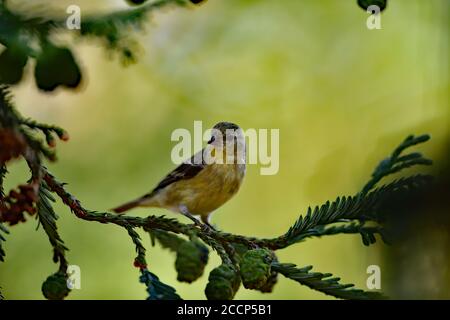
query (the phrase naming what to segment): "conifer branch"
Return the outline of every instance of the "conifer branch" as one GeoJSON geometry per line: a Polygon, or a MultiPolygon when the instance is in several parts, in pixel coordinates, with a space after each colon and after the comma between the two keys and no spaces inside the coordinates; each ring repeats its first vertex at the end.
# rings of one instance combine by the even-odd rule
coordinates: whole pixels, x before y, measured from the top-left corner
{"type": "Polygon", "coordinates": [[[363,300],[384,299],[388,298],[381,293],[373,291],[366,291],[359,289],[354,289],[354,284],[342,284],[339,282],[341,278],[335,277],[330,273],[311,272],[312,266],[309,266],[301,268],[297,268],[295,264],[290,264],[274,263],[271,265],[272,269],[280,273],[284,276],[312,289],[340,299],[363,300]]]}
{"type": "Polygon", "coordinates": [[[178,236],[170,232],[168,232],[156,229],[152,229],[154,230],[148,230],[152,243],[153,247],[155,244],[155,240],[157,240],[162,247],[169,250],[173,252],[177,252],[178,248],[184,243],[187,241],[178,236]]]}
{"type": "Polygon", "coordinates": [[[7,169],[5,165],[3,163],[0,167],[0,198],[3,198],[5,196],[4,191],[3,182],[4,184],[4,179],[7,173],[7,169]]]}
{"type": "Polygon", "coordinates": [[[125,227],[134,244],[136,249],[137,255],[134,261],[134,266],[140,269],[141,276],[139,277],[139,281],[144,284],[147,288],[148,298],[150,300],[176,300],[180,299],[174,288],[161,282],[157,276],[150,272],[147,268],[146,254],[146,250],[141,241],[141,238],[138,233],[134,230],[133,226],[130,225],[125,227]]]}
{"type": "MultiPolygon", "coordinates": [[[[183,224],[175,220],[163,217],[151,216],[144,218],[113,214],[105,212],[98,212],[86,210],[75,197],[66,191],[64,184],[58,181],[43,167],[43,179],[48,189],[58,195],[77,217],[89,221],[95,221],[103,223],[112,223],[126,228],[136,246],[138,254],[136,261],[144,262],[137,265],[142,271],[141,281],[156,290],[152,285],[153,281],[158,281],[146,271],[145,253],[145,249],[140,241],[140,237],[133,228],[140,227],[151,234],[159,234],[159,239],[163,239],[162,232],[166,232],[166,237],[170,233],[183,234],[189,237],[196,236],[217,251],[225,265],[235,266],[234,258],[225,248],[223,244],[244,244],[250,250],[255,247],[266,247],[273,250],[279,249],[312,236],[318,236],[353,233],[367,234],[365,244],[374,243],[374,234],[378,233],[382,234],[382,230],[379,226],[375,227],[368,227],[356,222],[325,228],[326,224],[338,223],[350,219],[365,219],[377,221],[379,216],[374,209],[384,196],[390,195],[394,192],[408,190],[415,186],[419,186],[430,179],[426,176],[414,176],[396,181],[373,191],[367,195],[361,195],[357,197],[344,197],[332,203],[328,203],[313,210],[309,209],[305,218],[300,218],[296,223],[285,235],[271,239],[261,239],[236,235],[213,230],[209,232],[205,232],[194,224],[183,224]]],[[[356,298],[379,297],[375,295],[363,295],[359,291],[341,292],[344,288],[329,280],[323,282],[330,286],[323,288],[322,278],[327,278],[314,273],[314,282],[305,282],[304,278],[309,276],[296,274],[294,278],[301,283],[305,283],[312,288],[340,298],[356,298]]],[[[184,240],[172,237],[170,243],[165,245],[173,250],[184,240]]],[[[292,270],[283,272],[292,274],[292,270]]]]}
{"type": "Polygon", "coordinates": [[[39,190],[39,194],[38,211],[37,209],[39,225],[42,225],[43,228],[48,237],[50,242],[53,247],[53,261],[60,264],[59,271],[63,273],[67,272],[68,263],[66,259],[65,254],[68,249],[59,235],[57,231],[57,226],[56,221],[58,218],[52,207],[51,202],[55,202],[55,200],[44,182],[41,186],[39,190]]]}
{"type": "Polygon", "coordinates": [[[322,225],[313,228],[307,232],[304,232],[301,236],[296,239],[296,243],[303,241],[311,237],[320,237],[333,235],[344,234],[360,234],[363,240],[363,244],[367,246],[376,242],[375,234],[379,234],[380,235],[384,243],[389,244],[390,242],[388,239],[386,232],[384,228],[380,226],[365,226],[364,223],[356,222],[352,222],[347,224],[333,225],[329,227],[322,225]]]}
{"type": "Polygon", "coordinates": [[[0,262],[4,262],[5,255],[6,255],[4,250],[2,246],[2,242],[6,241],[3,234],[9,234],[9,230],[1,223],[0,224],[0,262]]]}
{"type": "Polygon", "coordinates": [[[308,208],[306,216],[301,216],[286,234],[274,239],[264,240],[264,242],[270,249],[280,249],[302,240],[310,236],[333,235],[337,230],[349,232],[356,231],[355,227],[344,229],[332,229],[327,231],[323,226],[336,223],[352,221],[361,222],[372,221],[380,224],[384,220],[382,204],[395,194],[407,192],[416,189],[422,188],[431,182],[431,176],[425,175],[415,175],[410,177],[397,180],[372,191],[368,194],[360,193],[354,196],[343,197],[339,197],[331,203],[327,202],[321,206],[316,206],[314,209],[308,208]]]}
{"type": "MultiPolygon", "coordinates": [[[[94,16],[83,19],[80,30],[80,36],[88,36],[100,38],[104,40],[108,49],[112,49],[120,52],[125,62],[135,62],[135,57],[132,48],[137,46],[136,42],[131,41],[122,30],[126,30],[130,27],[141,32],[144,28],[144,24],[147,20],[148,14],[157,9],[172,5],[176,5],[181,6],[186,5],[187,1],[181,0],[160,0],[155,2],[150,2],[136,8],[125,10],[102,16],[94,16]]],[[[57,25],[64,27],[64,22],[58,22],[57,25]]]]}
{"type": "Polygon", "coordinates": [[[424,157],[421,154],[416,152],[401,156],[400,155],[407,149],[418,144],[424,143],[430,139],[430,135],[423,135],[417,136],[410,135],[393,151],[391,155],[380,162],[372,174],[372,177],[362,189],[361,193],[365,194],[372,190],[377,183],[383,178],[394,173],[396,173],[404,169],[417,165],[431,165],[433,161],[424,157]]]}
{"type": "MultiPolygon", "coordinates": [[[[84,209],[76,198],[65,190],[63,183],[57,182],[51,174],[46,172],[44,179],[48,184],[53,192],[55,192],[72,211],[78,217],[85,220],[116,224],[122,226],[132,225],[136,227],[140,227],[152,234],[158,234],[161,230],[185,235],[189,237],[193,235],[213,244],[223,255],[223,246],[219,243],[240,243],[252,249],[256,246],[267,247],[273,250],[281,249],[312,236],[318,237],[328,235],[359,233],[382,233],[382,227],[367,227],[360,223],[352,223],[341,226],[323,227],[328,224],[339,223],[344,220],[357,219],[378,221],[384,220],[375,210],[380,204],[382,200],[398,192],[402,192],[423,186],[430,182],[431,176],[418,175],[398,180],[373,191],[370,195],[362,198],[348,197],[339,198],[331,204],[327,202],[313,211],[309,209],[305,218],[301,217],[287,233],[279,237],[270,239],[262,239],[232,234],[216,230],[206,233],[193,224],[183,224],[174,219],[169,219],[162,216],[150,216],[144,218],[113,214],[105,212],[95,212],[84,209]]],[[[166,239],[167,246],[176,251],[174,243],[168,244],[166,239]]],[[[173,240],[169,241],[176,241],[178,246],[181,239],[173,240]]],[[[159,238],[164,239],[160,232],[159,238]]]]}
{"type": "Polygon", "coordinates": [[[137,255],[134,262],[134,266],[144,270],[147,266],[146,257],[145,258],[146,253],[146,250],[141,241],[141,238],[138,233],[134,230],[132,226],[131,225],[125,227],[135,246],[137,255]]]}
{"type": "Polygon", "coordinates": [[[140,282],[146,285],[148,296],[149,294],[148,300],[181,300],[181,297],[177,294],[175,289],[161,282],[157,276],[146,269],[141,270],[140,282]]]}

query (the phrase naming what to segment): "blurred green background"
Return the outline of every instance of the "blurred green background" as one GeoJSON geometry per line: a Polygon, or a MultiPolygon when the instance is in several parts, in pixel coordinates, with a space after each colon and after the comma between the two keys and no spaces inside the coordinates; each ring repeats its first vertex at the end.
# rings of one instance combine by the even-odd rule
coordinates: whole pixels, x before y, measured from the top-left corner
{"type": "MultiPolygon", "coordinates": [[[[440,159],[449,136],[448,21],[449,4],[447,0],[392,0],[382,15],[382,30],[368,30],[366,24],[367,14],[352,0],[225,0],[211,0],[195,9],[175,8],[152,14],[146,33],[138,38],[143,48],[137,64],[124,67],[113,58],[96,41],[78,40],[72,46],[84,71],[85,81],[82,89],[74,92],[60,89],[53,95],[37,92],[29,64],[26,80],[13,89],[16,105],[23,114],[44,122],[57,124],[68,130],[72,140],[58,145],[59,162],[48,164],[49,169],[61,180],[69,183],[68,190],[77,196],[87,208],[102,211],[147,192],[172,168],[170,153],[175,143],[170,141],[171,132],[177,128],[193,129],[193,120],[202,120],[205,128],[219,121],[232,121],[244,128],[280,128],[280,169],[277,175],[261,176],[258,165],[250,165],[244,184],[236,197],[217,211],[212,220],[219,228],[233,233],[270,238],[285,232],[308,206],[357,192],[368,178],[374,166],[408,134],[430,133],[433,140],[418,149],[433,159],[440,159]]],[[[139,271],[133,267],[134,247],[125,231],[119,227],[77,220],[65,207],[57,203],[60,234],[69,248],[68,261],[81,267],[81,290],[73,290],[68,299],[142,299],[146,297],[145,287],[138,282],[139,271]]],[[[6,262],[0,265],[0,284],[6,299],[42,299],[41,284],[57,267],[51,260],[51,246],[42,230],[36,231],[37,221],[32,220],[11,228],[5,244],[6,262]]],[[[330,272],[365,289],[366,269],[371,264],[381,265],[383,289],[388,286],[382,273],[389,268],[382,257],[383,243],[364,248],[359,237],[344,235],[307,241],[278,252],[279,260],[304,265],[313,264],[316,271],[330,272]]],[[[177,283],[173,255],[157,246],[152,249],[147,234],[141,233],[148,250],[149,269],[175,288],[183,298],[203,299],[208,271],[221,262],[213,253],[204,277],[192,284],[177,283]]],[[[281,277],[273,293],[265,294],[240,288],[236,299],[322,299],[327,297],[281,277]]],[[[68,4],[77,4],[90,11],[111,9],[111,1],[42,1],[38,5],[50,5],[56,14],[68,4]]],[[[7,180],[8,189],[26,180],[28,173],[23,163],[15,163],[7,180]]],[[[132,215],[160,214],[174,215],[163,210],[138,209],[132,215]]],[[[124,1],[115,1],[116,8],[127,7],[124,1]]],[[[26,6],[26,2],[15,0],[18,7],[26,6]]]]}

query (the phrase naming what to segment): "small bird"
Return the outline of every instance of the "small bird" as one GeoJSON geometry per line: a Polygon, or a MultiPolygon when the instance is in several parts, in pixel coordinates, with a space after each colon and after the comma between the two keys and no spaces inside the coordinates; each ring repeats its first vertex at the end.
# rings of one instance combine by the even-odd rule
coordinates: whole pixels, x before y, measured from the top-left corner
{"type": "Polygon", "coordinates": [[[228,122],[219,122],[211,129],[211,137],[206,147],[184,162],[171,172],[149,193],[141,197],[126,203],[113,209],[117,214],[136,207],[153,207],[164,208],[184,215],[192,220],[196,225],[212,227],[209,221],[211,213],[221,206],[237,193],[243,181],[246,169],[245,158],[246,148],[244,135],[241,128],[235,124],[228,122]],[[194,216],[201,216],[202,225],[194,216]]]}

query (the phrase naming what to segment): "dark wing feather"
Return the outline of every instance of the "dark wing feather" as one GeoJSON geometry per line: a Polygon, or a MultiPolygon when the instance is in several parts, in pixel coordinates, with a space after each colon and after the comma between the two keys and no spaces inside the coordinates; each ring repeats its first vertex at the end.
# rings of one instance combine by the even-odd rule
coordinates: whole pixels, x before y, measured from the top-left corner
{"type": "Polygon", "coordinates": [[[195,154],[187,161],[181,164],[171,172],[148,194],[143,197],[152,197],[155,193],[177,181],[190,179],[196,176],[205,166],[203,159],[201,164],[194,164],[194,160],[195,154]]]}

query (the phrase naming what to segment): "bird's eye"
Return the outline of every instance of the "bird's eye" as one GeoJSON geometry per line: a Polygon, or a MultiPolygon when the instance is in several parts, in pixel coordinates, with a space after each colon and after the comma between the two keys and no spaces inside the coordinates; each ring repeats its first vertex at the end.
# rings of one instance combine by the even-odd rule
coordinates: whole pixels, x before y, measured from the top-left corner
{"type": "Polygon", "coordinates": [[[206,143],[210,144],[215,141],[215,137],[213,136],[211,136],[210,140],[206,143]]]}

